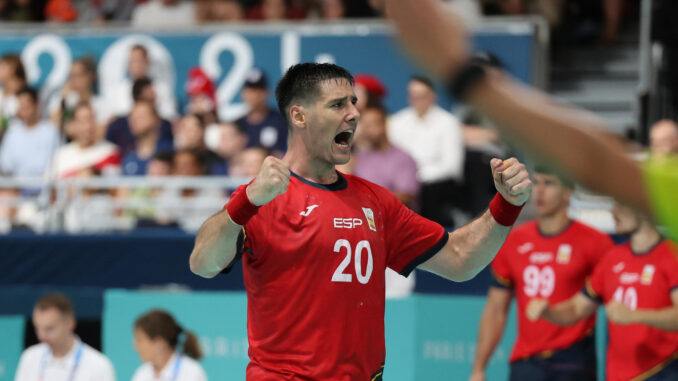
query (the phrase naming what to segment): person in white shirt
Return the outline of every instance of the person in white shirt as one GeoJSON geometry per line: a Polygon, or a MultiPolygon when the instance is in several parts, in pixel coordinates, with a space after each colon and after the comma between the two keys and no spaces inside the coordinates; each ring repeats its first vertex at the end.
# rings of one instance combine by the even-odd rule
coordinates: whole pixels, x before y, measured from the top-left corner
{"type": "Polygon", "coordinates": [[[129,77],[114,86],[105,94],[106,104],[107,108],[113,116],[122,116],[128,114],[132,108],[134,102],[133,97],[133,85],[135,81],[146,77],[151,79],[155,93],[155,105],[159,115],[164,119],[173,120],[177,115],[176,101],[174,89],[170,88],[166,80],[153,75],[151,61],[148,50],[144,45],[134,45],[130,50],[127,67],[129,77]]]}
{"type": "Polygon", "coordinates": [[[412,156],[418,167],[418,179],[422,185],[420,195],[421,215],[448,227],[454,227],[454,222],[451,216],[451,210],[460,197],[459,185],[463,179],[465,152],[463,142],[463,132],[461,123],[455,116],[436,105],[436,96],[433,84],[428,78],[416,76],[411,79],[408,85],[408,101],[411,106],[394,114],[389,120],[388,137],[392,144],[412,156]]]}
{"type": "Polygon", "coordinates": [[[14,381],[115,381],[114,369],[109,359],[99,352],[81,341],[74,333],[76,322],[74,310],[70,300],[65,295],[58,293],[50,293],[45,295],[36,303],[33,313],[33,322],[37,336],[41,343],[31,346],[24,351],[19,362],[14,381]]]}
{"type": "Polygon", "coordinates": [[[151,381],[155,380],[170,381],[207,381],[207,376],[198,361],[202,355],[197,337],[193,333],[182,328],[169,313],[163,310],[151,310],[137,319],[134,325],[134,346],[140,357],[144,363],[138,368],[132,377],[132,381],[151,381]]]}
{"type": "Polygon", "coordinates": [[[137,27],[153,28],[160,27],[169,27],[173,28],[180,27],[188,27],[196,25],[196,13],[194,1],[168,0],[153,0],[139,5],[134,10],[132,14],[132,26],[137,27]]]}

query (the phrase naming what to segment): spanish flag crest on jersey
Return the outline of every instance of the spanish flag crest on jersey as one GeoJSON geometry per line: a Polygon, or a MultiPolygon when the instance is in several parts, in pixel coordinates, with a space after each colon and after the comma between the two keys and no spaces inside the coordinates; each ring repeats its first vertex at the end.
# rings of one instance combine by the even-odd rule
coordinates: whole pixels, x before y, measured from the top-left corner
{"type": "Polygon", "coordinates": [[[377,232],[376,225],[374,218],[374,214],[373,211],[369,208],[362,207],[363,210],[368,223],[370,230],[377,232]]]}

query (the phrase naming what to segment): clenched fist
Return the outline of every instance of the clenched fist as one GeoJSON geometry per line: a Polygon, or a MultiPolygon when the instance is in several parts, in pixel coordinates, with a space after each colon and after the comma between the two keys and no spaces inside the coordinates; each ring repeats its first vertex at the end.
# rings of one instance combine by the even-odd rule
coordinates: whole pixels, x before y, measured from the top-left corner
{"type": "Polygon", "coordinates": [[[281,160],[272,156],[267,156],[263,163],[260,171],[257,175],[254,180],[246,189],[247,196],[251,203],[257,206],[265,205],[279,195],[285,193],[289,184],[291,174],[288,165],[281,160]]]}
{"type": "Polygon", "coordinates": [[[529,198],[531,192],[532,184],[524,164],[520,163],[516,158],[512,158],[502,161],[501,159],[493,158],[490,163],[492,170],[493,177],[496,189],[506,201],[516,206],[523,205],[529,198]]]}
{"type": "Polygon", "coordinates": [[[529,321],[534,322],[541,318],[544,313],[549,307],[548,300],[544,299],[536,298],[530,300],[526,308],[526,315],[529,321]]]}
{"type": "Polygon", "coordinates": [[[605,306],[605,310],[608,320],[614,323],[624,325],[634,323],[634,311],[629,308],[623,304],[617,301],[611,301],[605,306]]]}

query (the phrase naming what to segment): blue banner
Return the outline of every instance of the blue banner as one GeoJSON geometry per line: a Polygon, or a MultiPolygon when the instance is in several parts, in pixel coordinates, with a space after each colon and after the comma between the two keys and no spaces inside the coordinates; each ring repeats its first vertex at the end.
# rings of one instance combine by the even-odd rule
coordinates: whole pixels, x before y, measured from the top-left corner
{"type": "Polygon", "coordinates": [[[0,316],[0,381],[12,381],[14,378],[14,374],[23,349],[25,322],[23,316],[6,316],[0,316]]]}
{"type": "MultiPolygon", "coordinates": [[[[173,89],[180,108],[187,102],[184,87],[189,69],[199,65],[216,83],[220,116],[227,119],[244,111],[239,94],[249,68],[254,66],[262,68],[268,75],[272,87],[285,70],[294,63],[310,61],[319,62],[334,62],[345,67],[354,73],[371,73],[380,78],[389,88],[385,103],[389,110],[394,111],[406,106],[406,85],[410,75],[424,72],[406,58],[397,42],[393,39],[391,29],[384,25],[335,25],[331,27],[292,24],[282,27],[224,27],[175,32],[159,32],[147,33],[112,30],[55,31],[50,29],[32,30],[23,35],[15,33],[0,35],[0,54],[17,53],[21,55],[31,84],[42,88],[43,100],[57,92],[67,78],[72,60],[89,55],[98,61],[98,88],[102,96],[111,93],[116,85],[127,76],[126,65],[130,48],[137,44],[145,45],[150,54],[152,77],[173,89]]],[[[521,27],[479,30],[474,35],[475,48],[493,52],[513,75],[522,81],[531,82],[534,49],[536,37],[528,24],[521,27]]],[[[441,92],[440,104],[448,108],[451,101],[441,92]]]]}

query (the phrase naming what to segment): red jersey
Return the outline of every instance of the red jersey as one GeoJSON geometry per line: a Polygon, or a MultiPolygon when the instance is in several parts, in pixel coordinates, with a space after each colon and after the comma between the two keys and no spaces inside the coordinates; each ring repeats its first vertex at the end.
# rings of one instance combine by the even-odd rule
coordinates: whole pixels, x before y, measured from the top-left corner
{"type": "Polygon", "coordinates": [[[315,184],[292,174],[287,191],[259,209],[258,213],[246,224],[242,250],[243,271],[248,300],[248,332],[250,364],[247,369],[247,378],[253,380],[362,380],[381,379],[385,357],[384,317],[385,303],[385,271],[387,267],[405,275],[439,251],[447,241],[448,235],[442,226],[415,214],[386,189],[354,176],[340,174],[337,182],[330,185],[315,184]]]}
{"type": "MultiPolygon", "coordinates": [[[[599,302],[606,303],[612,300],[617,300],[632,309],[661,309],[673,306],[670,295],[672,290],[678,287],[678,259],[675,252],[667,241],[663,241],[647,252],[640,254],[633,253],[629,243],[612,248],[595,269],[583,293],[599,302]]],[[[670,332],[640,324],[620,325],[608,322],[608,339],[606,372],[608,380],[641,380],[650,376],[646,372],[659,370],[678,355],[678,332],[670,332]]]]}
{"type": "Polygon", "coordinates": [[[595,325],[595,315],[571,327],[562,327],[541,319],[535,322],[528,320],[525,312],[528,302],[533,298],[547,299],[551,305],[568,299],[580,291],[600,258],[614,244],[607,235],[574,220],[559,234],[547,236],[540,232],[536,221],[531,221],[516,228],[511,232],[491,265],[495,285],[512,289],[516,297],[518,316],[518,335],[509,361],[513,362],[542,352],[567,348],[589,334],[595,325]]]}

